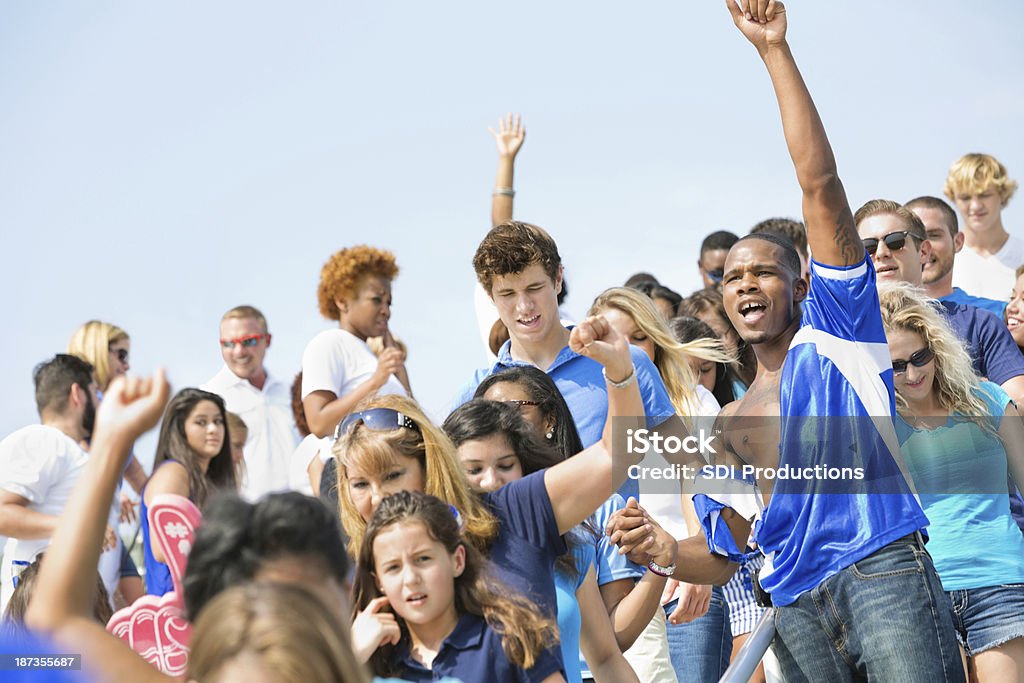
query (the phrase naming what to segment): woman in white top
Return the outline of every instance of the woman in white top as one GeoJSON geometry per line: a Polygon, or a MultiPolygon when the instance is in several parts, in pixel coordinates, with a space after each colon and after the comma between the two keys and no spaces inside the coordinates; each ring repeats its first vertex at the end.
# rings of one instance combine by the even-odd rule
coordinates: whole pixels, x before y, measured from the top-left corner
{"type": "Polygon", "coordinates": [[[395,344],[388,327],[391,310],[391,281],[399,273],[393,254],[387,251],[361,245],[338,251],[326,262],[322,270],[318,291],[319,308],[324,317],[338,322],[338,329],[323,331],[313,338],[304,351],[302,363],[302,401],[307,423],[312,433],[322,437],[332,434],[336,426],[360,402],[376,394],[393,394],[412,395],[404,363],[405,355],[395,344]],[[382,337],[385,349],[378,357],[367,344],[367,338],[382,337]]]}

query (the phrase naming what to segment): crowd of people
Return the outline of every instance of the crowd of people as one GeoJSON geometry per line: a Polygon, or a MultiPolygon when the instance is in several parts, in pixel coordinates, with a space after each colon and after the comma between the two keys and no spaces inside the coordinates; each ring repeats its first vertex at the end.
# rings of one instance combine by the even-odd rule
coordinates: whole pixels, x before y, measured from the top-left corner
{"type": "Polygon", "coordinates": [[[191,624],[187,665],[189,680],[371,681],[703,682],[720,679],[760,620],[772,619],[775,637],[751,681],[1022,681],[1024,671],[1024,426],[1015,406],[1024,398],[1024,243],[1004,228],[1001,213],[1018,187],[994,156],[970,153],[952,164],[942,193],[901,202],[877,199],[851,210],[824,129],[786,40],[786,11],[776,0],[726,1],[733,20],[768,68],[803,198],[803,221],[770,217],[743,234],[717,230],[704,239],[696,265],[705,287],[684,297],[645,272],[600,293],[578,323],[559,308],[567,292],[561,253],[551,233],[514,218],[514,163],[526,140],[523,122],[511,113],[493,130],[499,157],[490,228],[475,251],[475,314],[488,364],[467,380],[443,424],[435,424],[416,403],[405,359],[410,351],[391,329],[391,284],[400,271],[393,253],[367,245],[342,248],[323,265],[318,291],[319,311],[338,326],[310,339],[292,382],[270,376],[264,361],[273,340],[264,314],[251,305],[234,306],[219,321],[223,368],[204,385],[172,392],[161,370],[147,379],[130,375],[130,336],[116,325],[92,320],[73,333],[67,349],[34,368],[38,423],[0,441],[0,535],[8,537],[2,560],[3,653],[76,652],[88,680],[165,681],[174,678],[105,628],[114,610],[180,591],[180,617],[191,624]],[[185,499],[202,511],[182,577],[153,530],[152,509],[170,498],[185,499]],[[627,445],[640,432],[703,447],[655,453],[660,462],[695,474],[650,486],[637,473],[651,461],[627,445]],[[856,487],[780,474],[839,467],[868,473],[856,487]],[[159,424],[159,436],[150,473],[132,452],[137,438],[159,424]],[[134,558],[116,531],[120,522],[139,521],[142,553],[134,558]]]}

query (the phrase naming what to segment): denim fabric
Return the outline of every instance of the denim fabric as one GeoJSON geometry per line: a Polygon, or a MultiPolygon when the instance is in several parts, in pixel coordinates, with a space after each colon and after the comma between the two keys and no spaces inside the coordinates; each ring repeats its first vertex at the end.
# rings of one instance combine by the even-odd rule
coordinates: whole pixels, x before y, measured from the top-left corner
{"type": "Polygon", "coordinates": [[[777,633],[772,647],[787,682],[895,681],[912,682],[965,681],[953,624],[951,604],[917,533],[893,542],[828,578],[790,604],[776,609],[775,622],[777,633]]]}
{"type": "MultiPolygon", "coordinates": [[[[670,657],[679,683],[702,683],[719,680],[728,667],[732,652],[732,636],[729,623],[728,609],[722,588],[716,586],[712,590],[708,612],[702,617],[691,622],[677,625],[668,622],[666,626],[670,657]]],[[[679,603],[677,598],[664,606],[665,616],[669,616],[679,603]]]]}
{"type": "Polygon", "coordinates": [[[960,642],[968,656],[973,656],[1017,638],[1024,637],[1024,584],[1009,584],[972,589],[952,591],[948,593],[952,603],[954,625],[960,642]]]}

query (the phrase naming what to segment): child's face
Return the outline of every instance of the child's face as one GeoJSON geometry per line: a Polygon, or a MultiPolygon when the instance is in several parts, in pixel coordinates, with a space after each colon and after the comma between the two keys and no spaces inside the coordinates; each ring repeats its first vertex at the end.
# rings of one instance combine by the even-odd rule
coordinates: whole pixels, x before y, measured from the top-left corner
{"type": "Polygon", "coordinates": [[[392,463],[378,471],[366,471],[357,463],[346,464],[345,473],[349,494],[358,514],[367,522],[377,507],[384,498],[399,491],[424,492],[426,477],[422,466],[417,459],[394,454],[392,463]]]}
{"type": "Polygon", "coordinates": [[[448,619],[453,621],[457,618],[454,602],[454,579],[462,574],[465,566],[465,549],[460,546],[452,554],[438,541],[432,539],[422,521],[406,520],[386,528],[376,536],[373,543],[374,573],[381,593],[387,598],[394,612],[411,626],[436,624],[440,620],[448,619]]]}
{"type": "Polygon", "coordinates": [[[461,444],[458,449],[458,456],[466,477],[472,489],[476,492],[493,492],[508,483],[523,478],[523,472],[520,460],[503,434],[497,433],[482,439],[469,440],[461,444]]]}

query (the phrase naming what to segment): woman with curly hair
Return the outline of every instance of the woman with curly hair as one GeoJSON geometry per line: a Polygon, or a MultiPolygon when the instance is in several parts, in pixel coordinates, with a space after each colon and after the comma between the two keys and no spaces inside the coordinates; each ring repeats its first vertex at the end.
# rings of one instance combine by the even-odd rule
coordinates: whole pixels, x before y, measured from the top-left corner
{"type": "Polygon", "coordinates": [[[392,252],[361,245],[337,251],[323,266],[318,291],[319,309],[324,317],[338,322],[338,328],[321,332],[313,338],[304,351],[302,363],[302,403],[310,432],[322,438],[332,434],[336,426],[358,403],[375,395],[395,394],[412,395],[405,367],[405,354],[395,344],[388,325],[391,312],[391,282],[399,272],[392,252]],[[377,357],[368,345],[367,339],[381,337],[385,348],[377,357]]]}
{"type": "Polygon", "coordinates": [[[908,285],[890,285],[878,291],[893,370],[897,401],[897,432],[907,465],[928,519],[929,553],[952,604],[953,620],[973,681],[1019,681],[1024,674],[1024,556],[1024,540],[1010,513],[1005,479],[1008,471],[1019,486],[1024,485],[1024,429],[1015,405],[999,386],[975,376],[970,356],[930,299],[908,285]]]}

